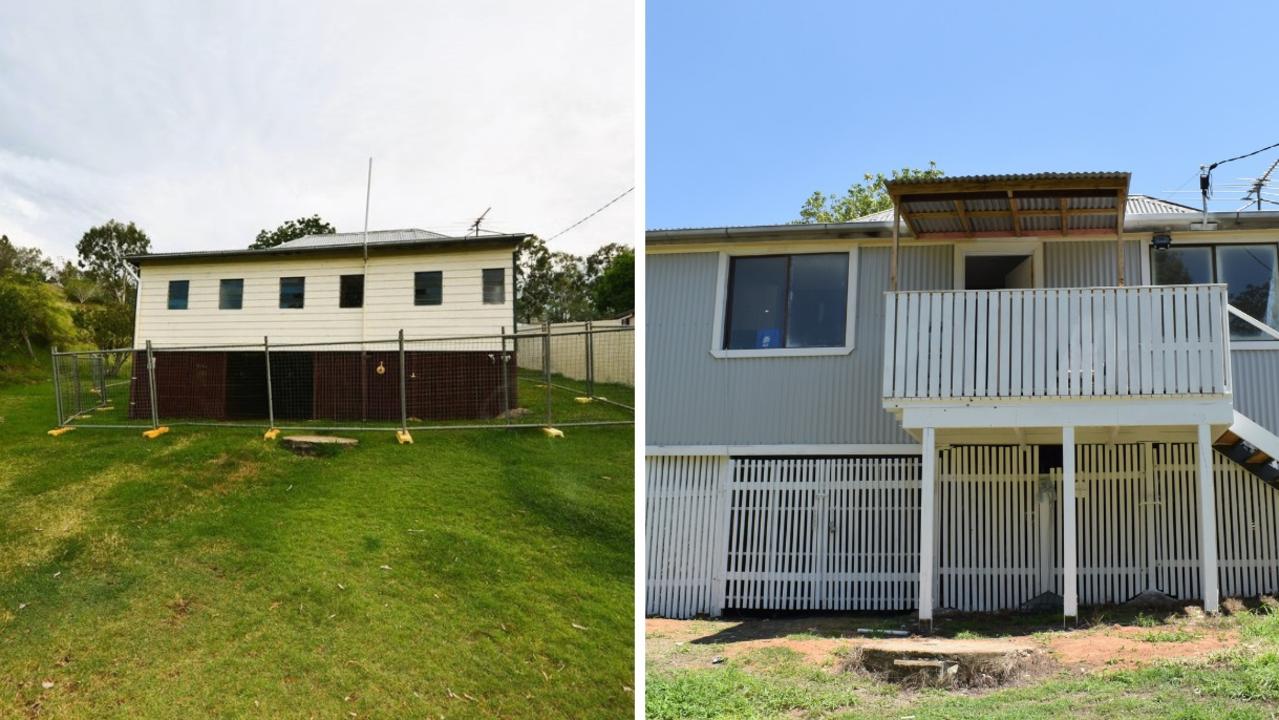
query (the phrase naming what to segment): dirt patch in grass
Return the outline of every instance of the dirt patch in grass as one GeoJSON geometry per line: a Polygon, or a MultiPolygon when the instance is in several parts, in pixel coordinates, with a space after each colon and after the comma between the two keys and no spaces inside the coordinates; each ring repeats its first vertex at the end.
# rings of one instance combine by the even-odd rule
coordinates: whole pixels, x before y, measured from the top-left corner
{"type": "Polygon", "coordinates": [[[1157,661],[1177,659],[1202,659],[1215,653],[1229,649],[1239,642],[1239,634],[1232,630],[1185,629],[1175,625],[1170,629],[1154,630],[1150,628],[1133,626],[1113,626],[1108,628],[1052,633],[1044,642],[1060,664],[1070,667],[1090,669],[1125,669],[1149,665],[1157,661]]]}

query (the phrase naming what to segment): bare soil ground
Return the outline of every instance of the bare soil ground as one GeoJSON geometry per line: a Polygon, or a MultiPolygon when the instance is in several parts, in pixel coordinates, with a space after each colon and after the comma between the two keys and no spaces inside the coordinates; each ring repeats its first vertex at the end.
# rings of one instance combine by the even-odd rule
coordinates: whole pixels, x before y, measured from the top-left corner
{"type": "Polygon", "coordinates": [[[1099,623],[1073,629],[1050,629],[1031,625],[1009,628],[998,620],[964,619],[965,630],[948,632],[940,627],[938,635],[887,640],[880,636],[859,633],[857,629],[909,627],[908,618],[859,618],[843,616],[784,618],[749,618],[729,620],[672,620],[652,618],[646,621],[647,661],[672,669],[711,665],[719,658],[734,658],[761,648],[785,647],[802,655],[806,663],[835,672],[840,668],[839,659],[861,645],[891,643],[950,652],[996,649],[1042,649],[1060,667],[1086,672],[1137,667],[1168,659],[1200,659],[1230,648],[1239,641],[1237,630],[1219,627],[1194,614],[1165,617],[1156,627],[1133,623],[1099,623]]]}

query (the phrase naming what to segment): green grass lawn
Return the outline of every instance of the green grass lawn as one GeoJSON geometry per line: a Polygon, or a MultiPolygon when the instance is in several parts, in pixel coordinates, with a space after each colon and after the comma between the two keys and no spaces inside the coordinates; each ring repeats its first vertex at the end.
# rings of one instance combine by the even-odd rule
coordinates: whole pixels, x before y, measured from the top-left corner
{"type": "Polygon", "coordinates": [[[79,429],[56,439],[44,434],[54,421],[51,387],[45,383],[0,387],[0,640],[0,717],[622,717],[632,709],[632,427],[570,428],[565,439],[549,439],[537,431],[419,432],[412,446],[398,446],[386,432],[358,434],[361,446],[325,458],[299,458],[249,430],[182,427],[152,442],[133,430],[79,429]]]}
{"type": "MultiPolygon", "coordinates": [[[[839,653],[816,665],[788,646],[759,647],[718,662],[709,659],[728,654],[726,642],[657,642],[650,633],[646,703],[649,717],[658,720],[728,718],[837,718],[847,720],[869,718],[911,718],[915,720],[964,719],[1147,718],[1165,720],[1216,719],[1274,719],[1279,714],[1279,607],[1272,603],[1218,618],[1194,619],[1171,617],[1144,624],[1152,628],[1138,643],[1162,643],[1191,639],[1201,633],[1236,632],[1240,640],[1234,647],[1207,657],[1190,660],[1174,658],[1133,669],[1103,669],[1084,672],[1074,667],[1060,667],[1006,688],[990,690],[909,690],[840,667],[839,653]]],[[[792,635],[798,641],[815,637],[841,637],[836,628],[868,627],[871,618],[818,619],[821,628],[792,635]]],[[[1018,627],[995,628],[987,622],[985,632],[969,629],[980,625],[975,621],[946,635],[964,637],[1011,635],[1031,636],[1018,627]]],[[[1105,633],[1109,617],[1091,632],[1105,633]]],[[[706,631],[716,638],[716,627],[706,631]]]]}

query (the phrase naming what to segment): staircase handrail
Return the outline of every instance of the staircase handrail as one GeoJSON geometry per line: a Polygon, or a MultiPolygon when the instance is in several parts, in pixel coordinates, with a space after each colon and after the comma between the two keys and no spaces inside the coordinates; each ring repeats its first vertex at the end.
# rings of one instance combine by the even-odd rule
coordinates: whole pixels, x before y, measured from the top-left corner
{"type": "Polygon", "coordinates": [[[1268,335],[1273,339],[1279,340],[1279,331],[1257,320],[1251,316],[1232,305],[1228,304],[1227,309],[1229,313],[1242,320],[1268,335]]]}

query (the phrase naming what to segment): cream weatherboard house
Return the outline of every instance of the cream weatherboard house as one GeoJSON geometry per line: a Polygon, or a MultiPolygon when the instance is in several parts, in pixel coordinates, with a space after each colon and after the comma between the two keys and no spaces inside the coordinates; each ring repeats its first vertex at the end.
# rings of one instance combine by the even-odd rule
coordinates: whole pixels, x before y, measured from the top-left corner
{"type": "MultiPolygon", "coordinates": [[[[146,254],[129,258],[139,273],[134,346],[141,361],[147,346],[155,352],[156,391],[162,416],[225,420],[267,417],[263,344],[270,343],[277,418],[365,420],[399,418],[396,339],[401,331],[411,340],[434,339],[430,346],[418,341],[406,355],[408,413],[418,418],[445,419],[494,416],[502,408],[503,374],[493,352],[502,348],[501,335],[515,326],[514,258],[522,233],[455,237],[414,229],[308,236],[268,249],[146,254]]],[[[147,418],[151,413],[144,374],[138,373],[131,392],[130,416],[147,418]]]]}
{"type": "Polygon", "coordinates": [[[1129,192],[1128,173],[1045,173],[890,183],[893,209],[846,224],[654,230],[647,235],[647,610],[675,618],[740,610],[916,610],[925,627],[939,610],[988,611],[1059,605],[1069,619],[1084,605],[1122,603],[1149,592],[1196,601],[1215,612],[1220,598],[1279,592],[1279,381],[1279,213],[1209,213],[1129,192]]]}

